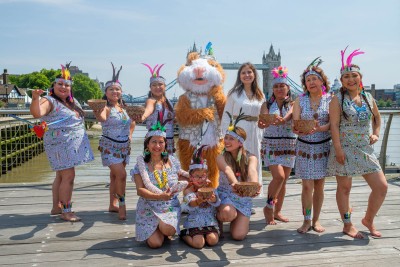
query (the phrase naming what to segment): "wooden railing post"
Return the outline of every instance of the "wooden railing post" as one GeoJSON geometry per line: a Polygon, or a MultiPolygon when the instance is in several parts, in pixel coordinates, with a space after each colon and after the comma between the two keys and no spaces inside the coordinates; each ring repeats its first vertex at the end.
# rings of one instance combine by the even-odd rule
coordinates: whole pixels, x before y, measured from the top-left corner
{"type": "Polygon", "coordinates": [[[379,162],[381,166],[383,172],[385,173],[386,167],[386,157],[387,145],[389,137],[389,133],[392,120],[393,116],[393,113],[390,113],[389,116],[387,123],[386,123],[384,135],[382,140],[380,153],[379,162]]]}

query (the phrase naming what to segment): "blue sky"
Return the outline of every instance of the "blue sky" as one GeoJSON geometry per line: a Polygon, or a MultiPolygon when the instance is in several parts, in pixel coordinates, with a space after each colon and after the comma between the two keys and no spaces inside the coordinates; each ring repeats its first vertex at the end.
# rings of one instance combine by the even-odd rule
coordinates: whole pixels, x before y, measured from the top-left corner
{"type": "MultiPolygon", "coordinates": [[[[110,60],[116,65],[124,65],[120,77],[125,92],[135,95],[144,95],[148,90],[149,71],[141,63],[157,64],[166,63],[160,73],[169,81],[173,80],[179,67],[184,63],[187,50],[195,41],[198,46],[204,47],[208,41],[212,41],[215,55],[220,62],[245,62],[261,63],[263,52],[267,53],[272,43],[276,52],[281,51],[283,65],[288,67],[291,78],[298,82],[302,71],[316,56],[322,56],[324,62],[322,66],[332,82],[338,76],[340,65],[340,50],[350,44],[349,51],[360,47],[366,54],[355,58],[354,62],[361,66],[365,86],[375,82],[377,88],[391,88],[400,82],[400,0],[361,1],[337,0],[333,1],[309,0],[295,1],[245,0],[205,0],[201,1],[179,0],[114,1],[98,0],[71,0],[67,1],[49,0],[0,0],[0,25],[2,40],[0,58],[0,68],[16,74],[28,73],[45,68],[59,68],[60,64],[70,60],[91,77],[105,82],[111,78],[110,60]]],[[[227,77],[224,87],[226,92],[231,88],[236,77],[236,71],[226,71],[227,77]]],[[[167,95],[180,95],[183,91],[176,85],[167,95]]]]}

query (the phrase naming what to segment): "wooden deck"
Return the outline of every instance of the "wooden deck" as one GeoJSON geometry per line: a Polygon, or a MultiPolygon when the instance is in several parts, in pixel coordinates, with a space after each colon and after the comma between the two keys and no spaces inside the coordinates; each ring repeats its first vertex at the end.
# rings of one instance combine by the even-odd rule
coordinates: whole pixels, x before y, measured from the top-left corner
{"type": "MultiPolygon", "coordinates": [[[[108,205],[108,189],[106,184],[101,182],[76,182],[74,194],[74,209],[83,221],[76,223],[63,222],[57,217],[48,216],[51,206],[51,184],[0,184],[0,266],[171,266],[243,266],[247,265],[258,266],[379,266],[399,266],[400,260],[400,178],[389,179],[389,192],[382,208],[376,219],[376,223],[384,237],[379,239],[368,237],[363,240],[354,240],[341,233],[342,228],[335,200],[336,183],[332,178],[326,181],[325,200],[321,216],[322,224],[328,229],[322,235],[312,232],[302,235],[295,232],[302,222],[300,198],[301,188],[299,181],[295,179],[289,180],[287,194],[283,212],[290,218],[291,222],[266,227],[262,212],[264,200],[258,198],[254,201],[256,212],[251,219],[250,232],[246,240],[241,242],[233,241],[228,232],[228,225],[225,225],[225,237],[217,246],[200,250],[190,248],[177,238],[167,242],[163,248],[155,250],[150,249],[143,243],[135,242],[135,207],[137,199],[133,183],[128,182],[127,196],[128,220],[124,222],[119,221],[116,215],[105,212],[108,205]]],[[[369,188],[363,180],[355,179],[352,192],[353,220],[359,230],[366,230],[360,222],[366,208],[369,188]]]]}

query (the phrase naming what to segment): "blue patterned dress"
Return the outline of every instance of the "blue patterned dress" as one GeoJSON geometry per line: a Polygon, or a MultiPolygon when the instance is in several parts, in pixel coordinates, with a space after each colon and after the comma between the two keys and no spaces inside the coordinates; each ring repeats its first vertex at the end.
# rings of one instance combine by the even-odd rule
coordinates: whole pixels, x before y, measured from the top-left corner
{"type": "MultiPolygon", "coordinates": [[[[48,130],[43,137],[45,150],[52,169],[54,171],[62,170],[74,167],[94,160],[93,152],[90,146],[89,140],[84,127],[84,118],[80,117],[77,113],[50,96],[44,96],[51,103],[53,107],[49,114],[42,117],[41,120],[49,123],[69,117],[65,120],[48,126],[48,130]]],[[[76,105],[80,107],[79,103],[74,99],[76,105]]]]}
{"type": "MultiPolygon", "coordinates": [[[[330,140],[331,136],[329,131],[323,132],[316,132],[312,134],[299,136],[296,145],[296,154],[295,173],[298,178],[305,179],[320,179],[327,176],[327,165],[330,147],[330,140]]],[[[317,110],[318,116],[318,120],[320,127],[329,123],[329,104],[331,100],[331,94],[326,94],[321,97],[320,104],[317,110]]],[[[314,112],[310,104],[310,99],[308,95],[301,95],[299,98],[301,113],[301,119],[306,119],[310,120],[313,119],[314,112]]]]}
{"type": "MultiPolygon", "coordinates": [[[[174,121],[175,115],[173,111],[171,112],[169,109],[165,108],[164,120],[169,119],[173,119],[165,124],[166,129],[167,149],[168,153],[172,155],[173,154],[175,150],[174,139],[174,121]]],[[[146,120],[146,127],[148,131],[157,121],[158,116],[158,112],[162,110],[163,106],[162,104],[157,102],[155,106],[155,108],[153,112],[146,120]]]]}
{"type": "Polygon", "coordinates": [[[231,205],[233,206],[245,216],[250,218],[251,214],[252,202],[252,198],[248,197],[241,197],[234,193],[226,175],[224,172],[220,171],[219,185],[217,189],[219,196],[221,200],[221,205],[231,205]]]}
{"type": "Polygon", "coordinates": [[[114,106],[110,110],[110,114],[106,121],[101,123],[102,127],[102,135],[100,139],[98,148],[101,153],[102,162],[103,166],[109,166],[113,164],[124,163],[129,164],[130,144],[129,136],[130,130],[131,120],[124,109],[120,113],[114,106]]]}
{"type": "Polygon", "coordinates": [[[193,236],[199,234],[207,234],[212,232],[219,233],[218,222],[216,218],[216,208],[220,205],[221,201],[216,190],[213,191],[217,199],[216,203],[209,202],[205,202],[198,206],[194,207],[190,207],[189,203],[194,199],[196,199],[196,193],[192,192],[184,196],[184,200],[182,206],[188,213],[187,217],[183,224],[184,229],[181,231],[181,235],[188,235],[193,236]]]}
{"type": "MultiPolygon", "coordinates": [[[[374,149],[370,144],[369,138],[371,133],[371,121],[372,113],[364,100],[361,96],[362,106],[358,107],[346,94],[343,103],[343,111],[347,114],[348,120],[341,114],[339,129],[340,142],[345,155],[345,162],[343,166],[336,161],[334,147],[332,144],[328,164],[328,174],[331,175],[345,176],[362,175],[381,171],[381,167],[377,158],[374,153],[374,149]]],[[[372,109],[374,100],[370,93],[366,93],[367,101],[372,109]]],[[[342,98],[341,93],[337,95],[340,105],[342,102],[342,98]]]]}
{"type": "MultiPolygon", "coordinates": [[[[146,241],[156,230],[160,221],[172,226],[176,229],[177,234],[179,234],[180,230],[179,226],[181,210],[178,198],[178,193],[172,199],[167,201],[155,200],[149,200],[142,197],[139,197],[136,210],[136,241],[146,241]]],[[[166,169],[168,177],[168,186],[171,187],[178,182],[178,173],[180,169],[180,163],[172,156],[168,156],[171,163],[171,168],[166,169]]],[[[157,180],[155,178],[153,173],[149,171],[149,170],[146,164],[145,168],[149,176],[151,182],[156,186],[158,186],[157,180]]],[[[138,174],[140,175],[139,165],[137,163],[131,171],[131,176],[138,174]]],[[[158,170],[160,177],[162,177],[162,172],[158,170]]],[[[161,188],[164,192],[167,187],[161,188]]]]}
{"type": "MultiPolygon", "coordinates": [[[[292,125],[292,120],[288,120],[285,124],[279,125],[270,125],[269,127],[265,128],[262,146],[263,156],[265,166],[276,165],[281,165],[286,167],[293,168],[295,161],[296,139],[296,135],[293,133],[291,125],[292,125]]],[[[287,107],[283,106],[281,115],[280,110],[276,102],[274,102],[269,109],[269,114],[276,114],[279,116],[283,117],[289,112],[290,106],[287,107]]]]}

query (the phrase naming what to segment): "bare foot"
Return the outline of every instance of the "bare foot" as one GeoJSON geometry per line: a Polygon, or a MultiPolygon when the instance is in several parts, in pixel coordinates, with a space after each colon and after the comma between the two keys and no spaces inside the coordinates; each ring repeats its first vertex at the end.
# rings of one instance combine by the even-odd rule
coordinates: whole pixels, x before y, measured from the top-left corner
{"type": "Polygon", "coordinates": [[[274,219],[273,212],[274,212],[273,209],[271,209],[265,206],[263,209],[263,211],[265,219],[267,225],[275,225],[277,224],[274,219]]]}
{"type": "Polygon", "coordinates": [[[81,219],[72,212],[67,212],[69,213],[64,213],[60,215],[60,218],[65,221],[73,222],[77,222],[81,220],[81,219]]]}
{"type": "Polygon", "coordinates": [[[325,227],[324,229],[319,222],[320,221],[317,221],[313,223],[312,228],[315,232],[321,233],[325,231],[325,227]]]}
{"type": "Polygon", "coordinates": [[[361,221],[363,225],[369,229],[371,236],[380,238],[381,236],[382,238],[382,234],[378,231],[376,229],[373,223],[368,222],[364,217],[361,221]]]}
{"type": "Polygon", "coordinates": [[[62,213],[62,212],[61,208],[57,207],[55,208],[54,206],[51,210],[51,215],[58,215],[62,213]]]}
{"type": "Polygon", "coordinates": [[[289,219],[288,218],[283,216],[281,213],[282,212],[275,212],[274,217],[274,219],[282,222],[289,222],[289,219]]]}
{"type": "Polygon", "coordinates": [[[302,223],[304,224],[299,228],[297,230],[298,233],[304,234],[311,230],[312,229],[311,225],[311,221],[310,220],[306,220],[302,223]]]}
{"type": "Polygon", "coordinates": [[[110,205],[108,210],[109,212],[118,213],[119,209],[119,207],[112,205],[110,205]]]}
{"type": "Polygon", "coordinates": [[[126,206],[124,205],[122,206],[120,206],[118,212],[118,216],[119,220],[126,220],[126,206]]]}
{"type": "Polygon", "coordinates": [[[353,238],[362,239],[364,238],[364,235],[360,232],[351,224],[347,225],[345,224],[343,228],[343,233],[353,238]]]}

